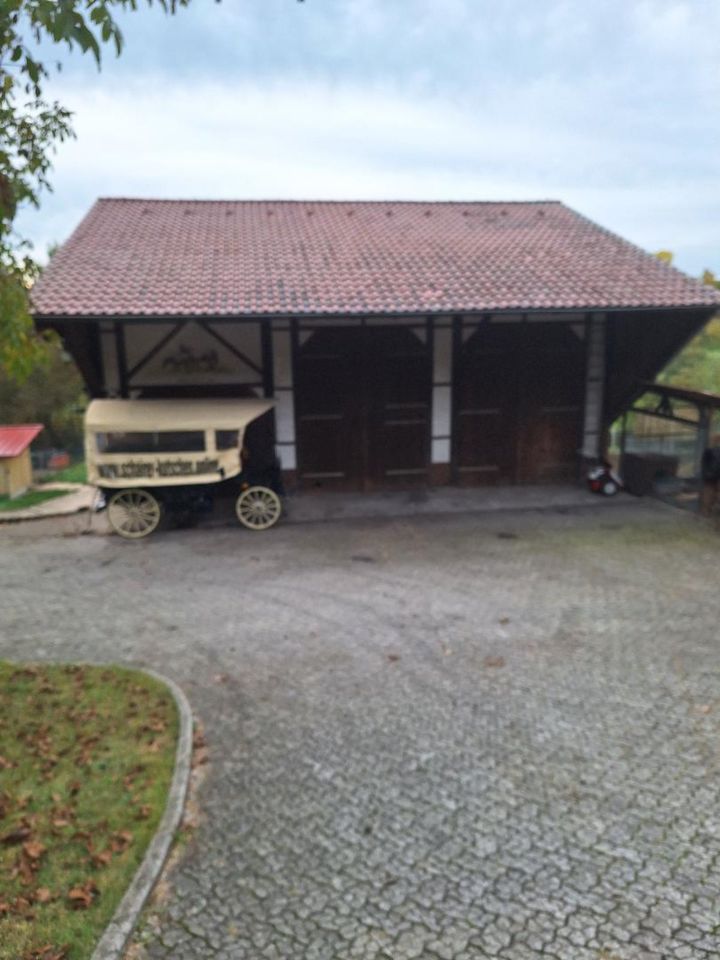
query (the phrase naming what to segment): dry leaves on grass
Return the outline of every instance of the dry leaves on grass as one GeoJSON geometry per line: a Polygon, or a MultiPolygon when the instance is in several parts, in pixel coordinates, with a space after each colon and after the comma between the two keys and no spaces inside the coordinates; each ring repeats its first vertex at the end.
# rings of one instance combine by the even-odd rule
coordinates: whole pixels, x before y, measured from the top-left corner
{"type": "Polygon", "coordinates": [[[78,930],[93,930],[102,925],[102,911],[95,908],[100,901],[108,911],[116,903],[145,846],[162,797],[157,788],[158,771],[169,782],[172,771],[175,712],[170,698],[163,692],[128,679],[122,672],[104,671],[105,690],[98,686],[99,671],[89,668],[32,667],[14,672],[0,663],[3,697],[0,701],[0,730],[13,747],[4,748],[0,763],[0,885],[0,960],[68,960],[74,953],[78,930]],[[8,931],[12,936],[13,949],[7,941],[8,931]]]}
{"type": "Polygon", "coordinates": [[[20,825],[13,828],[0,837],[0,843],[7,846],[17,845],[26,841],[31,837],[32,833],[31,826],[25,821],[21,821],[20,825]]]}
{"type": "Polygon", "coordinates": [[[37,841],[28,841],[23,844],[23,851],[31,861],[38,861],[46,851],[46,847],[41,843],[37,841]]]}
{"type": "Polygon", "coordinates": [[[74,909],[88,909],[99,895],[99,889],[91,879],[82,884],[71,888],[67,895],[70,906],[74,909]]]}
{"type": "Polygon", "coordinates": [[[111,850],[116,853],[123,853],[132,843],[134,838],[132,833],[128,830],[121,830],[113,834],[111,838],[110,845],[111,850]]]}
{"type": "Polygon", "coordinates": [[[48,944],[38,949],[33,949],[23,955],[23,960],[65,960],[69,955],[70,945],[65,945],[60,947],[54,946],[48,944]]]}

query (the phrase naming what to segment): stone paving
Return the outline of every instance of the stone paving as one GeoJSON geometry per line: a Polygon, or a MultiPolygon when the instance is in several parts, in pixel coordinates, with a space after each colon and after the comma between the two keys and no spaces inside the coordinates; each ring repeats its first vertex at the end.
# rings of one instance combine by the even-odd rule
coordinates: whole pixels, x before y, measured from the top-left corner
{"type": "Polygon", "coordinates": [[[13,535],[12,527],[0,530],[0,654],[15,658],[106,659],[153,666],[182,683],[207,731],[212,762],[200,795],[204,819],[170,877],[170,899],[142,933],[144,955],[155,960],[222,958],[229,960],[469,960],[475,958],[582,960],[705,959],[720,953],[720,537],[695,518],[655,504],[627,500],[610,510],[590,508],[280,526],[264,535],[231,528],[172,531],[135,545],[110,537],[13,535]]]}

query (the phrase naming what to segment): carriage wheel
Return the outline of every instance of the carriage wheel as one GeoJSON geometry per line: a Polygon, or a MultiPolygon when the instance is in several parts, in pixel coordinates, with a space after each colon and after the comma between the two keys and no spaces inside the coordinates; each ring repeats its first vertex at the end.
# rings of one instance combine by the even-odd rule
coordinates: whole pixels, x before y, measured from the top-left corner
{"type": "Polygon", "coordinates": [[[159,525],[162,515],[162,510],[159,501],[148,491],[140,489],[128,489],[119,491],[113,494],[108,503],[108,518],[111,526],[116,533],[125,538],[132,539],[138,539],[146,536],[153,532],[159,525]]]}
{"type": "Polygon", "coordinates": [[[239,522],[248,529],[255,530],[265,530],[275,525],[281,516],[282,509],[281,502],[277,494],[268,487],[260,486],[251,486],[241,493],[236,502],[236,512],[239,522]]]}

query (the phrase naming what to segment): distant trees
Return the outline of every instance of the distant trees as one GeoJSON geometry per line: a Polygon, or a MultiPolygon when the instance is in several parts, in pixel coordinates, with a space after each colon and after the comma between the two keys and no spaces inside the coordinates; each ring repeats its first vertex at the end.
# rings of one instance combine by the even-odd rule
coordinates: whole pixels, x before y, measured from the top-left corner
{"type": "Polygon", "coordinates": [[[82,417],[87,401],[81,376],[75,364],[56,341],[48,346],[45,363],[34,367],[21,384],[0,366],[0,424],[36,422],[44,423],[45,428],[33,445],[37,448],[50,447],[73,450],[81,449],[83,436],[82,417]]]}
{"type": "MultiPolygon", "coordinates": [[[[720,394],[720,317],[710,321],[700,333],[696,335],[663,371],[657,379],[661,382],[720,394]]],[[[702,282],[720,289],[720,281],[711,270],[705,270],[702,276],[702,282]]],[[[673,255],[670,251],[662,251],[655,255],[666,263],[672,263],[673,255]]]]}

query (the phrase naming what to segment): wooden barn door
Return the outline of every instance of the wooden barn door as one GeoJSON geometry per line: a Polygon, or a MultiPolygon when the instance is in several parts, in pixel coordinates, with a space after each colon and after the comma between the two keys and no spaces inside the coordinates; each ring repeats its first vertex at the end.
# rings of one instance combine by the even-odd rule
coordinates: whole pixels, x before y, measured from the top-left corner
{"type": "Polygon", "coordinates": [[[517,470],[518,401],[521,369],[518,352],[522,342],[518,324],[486,324],[477,328],[459,348],[455,362],[454,468],[457,482],[467,486],[515,482],[517,470]]]}
{"type": "Polygon", "coordinates": [[[521,401],[521,428],[519,440],[519,481],[527,483],[546,483],[571,481],[577,478],[578,456],[582,441],[586,352],[582,326],[565,323],[527,324],[524,350],[525,360],[524,388],[521,401]]]}
{"type": "Polygon", "coordinates": [[[488,323],[479,326],[457,349],[455,363],[453,464],[456,481],[464,485],[561,482],[575,479],[578,451],[581,444],[585,367],[585,345],[581,327],[563,323],[488,323]]]}
{"type": "Polygon", "coordinates": [[[429,468],[431,369],[429,344],[405,327],[322,328],[303,338],[297,348],[295,362],[295,396],[299,479],[304,488],[367,490],[427,482],[429,468]]]}

